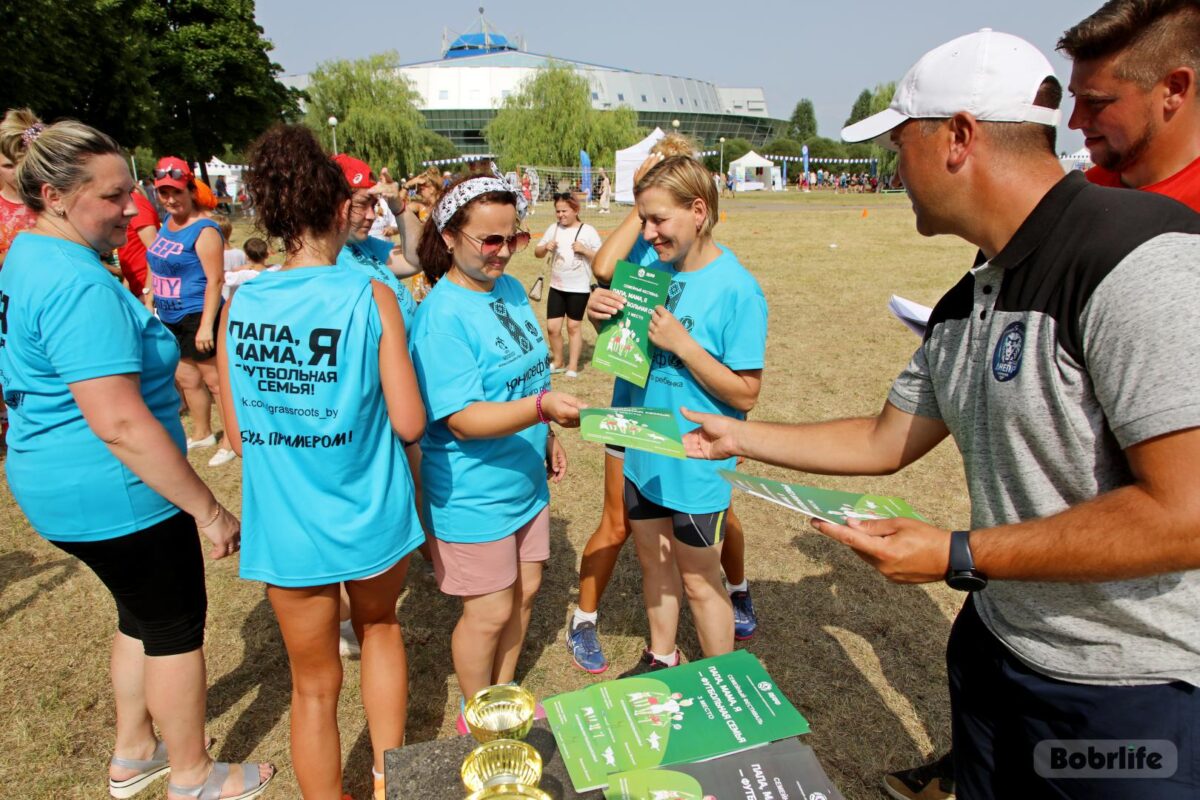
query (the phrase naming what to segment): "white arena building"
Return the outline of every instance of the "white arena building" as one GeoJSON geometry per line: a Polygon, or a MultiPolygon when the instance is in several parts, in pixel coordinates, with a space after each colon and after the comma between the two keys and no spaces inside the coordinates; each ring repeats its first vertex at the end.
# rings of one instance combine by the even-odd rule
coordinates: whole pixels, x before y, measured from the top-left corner
{"type": "MultiPolygon", "coordinates": [[[[419,106],[431,129],[448,138],[464,154],[487,152],[483,129],[507,96],[519,89],[521,83],[551,62],[568,65],[589,81],[593,107],[602,111],[628,106],[637,112],[639,127],[670,130],[674,121],[679,121],[679,130],[714,148],[720,137],[743,137],[757,147],[784,133],[788,121],[771,117],[762,88],[725,88],[706,81],[663,74],[648,73],[576,61],[562,57],[529,53],[499,32],[482,15],[472,31],[452,38],[444,36],[442,59],[404,65],[399,69],[420,96],[419,106]]],[[[301,90],[308,86],[308,75],[286,77],[284,82],[301,90]]]]}

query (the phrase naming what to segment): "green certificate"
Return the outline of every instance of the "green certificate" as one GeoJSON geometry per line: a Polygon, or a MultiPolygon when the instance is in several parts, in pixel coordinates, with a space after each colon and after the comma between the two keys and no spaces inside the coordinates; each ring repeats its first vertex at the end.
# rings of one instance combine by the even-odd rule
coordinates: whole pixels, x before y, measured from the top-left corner
{"type": "Polygon", "coordinates": [[[584,689],[545,699],[547,718],[576,792],[583,792],[608,786],[614,773],[688,763],[743,750],[809,732],[809,724],[781,692],[754,655],[742,650],[639,676],[595,684],[584,689]]]}
{"type": "Polygon", "coordinates": [[[666,409],[646,408],[604,408],[600,409],[581,409],[580,414],[580,429],[583,440],[615,445],[682,459],[686,457],[681,435],[674,415],[666,409]]]}
{"type": "Polygon", "coordinates": [[[671,280],[670,272],[639,266],[627,261],[618,261],[610,288],[627,299],[625,307],[605,324],[598,334],[591,365],[600,370],[607,372],[641,387],[646,386],[650,365],[650,346],[648,330],[653,310],[656,306],[665,304],[671,280]]]}
{"type": "Polygon", "coordinates": [[[737,489],[801,513],[833,523],[845,525],[849,519],[868,520],[902,517],[925,521],[907,502],[900,498],[838,491],[774,481],[729,470],[718,470],[719,474],[737,489]]]}

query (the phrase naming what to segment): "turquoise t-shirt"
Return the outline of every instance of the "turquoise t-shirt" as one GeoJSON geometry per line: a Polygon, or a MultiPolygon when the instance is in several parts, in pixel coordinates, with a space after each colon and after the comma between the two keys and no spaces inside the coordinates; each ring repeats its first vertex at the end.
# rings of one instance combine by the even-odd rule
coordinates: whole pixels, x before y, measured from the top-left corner
{"type": "Polygon", "coordinates": [[[266,272],[240,287],[231,302],[226,338],[231,388],[242,441],[243,481],[241,577],[280,586],[316,586],[367,577],[388,569],[424,541],[415,506],[413,483],[401,441],[392,432],[380,380],[379,345],[382,329],[369,278],[348,268],[333,265],[266,272]]]}
{"type": "Polygon", "coordinates": [[[475,292],[442,278],[419,306],[412,338],[414,363],[428,414],[421,466],[425,518],[437,538],[450,542],[490,542],[511,535],[549,503],[545,466],[547,426],[538,423],[508,437],[458,441],[447,427],[446,418],[476,402],[505,402],[534,395],[550,387],[550,354],[522,284],[508,275],[499,277],[490,293],[475,292]]]}
{"type": "MultiPolygon", "coordinates": [[[[648,266],[658,261],[656,252],[640,233],[625,260],[643,266],[648,266]]],[[[632,405],[630,401],[630,391],[634,386],[620,378],[615,378],[611,402],[611,407],[626,407],[632,405]]]]}
{"type": "MultiPolygon", "coordinates": [[[[656,263],[655,267],[673,272],[667,307],[703,348],[731,370],[751,370],[763,368],[767,330],[767,304],[758,283],[727,248],[721,247],[722,255],[699,271],[675,272],[672,265],[656,263]]],[[[669,509],[687,513],[713,513],[728,508],[732,487],[717,475],[717,469],[734,469],[735,459],[721,461],[681,460],[627,448],[624,473],[648,499],[669,509]]],[[[682,432],[696,427],[680,415],[679,407],[742,419],[746,416],[708,393],[673,353],[654,350],[646,388],[630,385],[630,405],[671,409],[682,432]]]]}
{"type": "Polygon", "coordinates": [[[393,248],[392,243],[373,237],[369,237],[361,243],[348,242],[339,253],[336,265],[353,268],[383,283],[395,293],[403,318],[406,334],[411,334],[412,326],[418,304],[409,290],[386,265],[393,248]]]}
{"type": "Polygon", "coordinates": [[[68,387],[72,383],[107,376],[138,373],[143,401],[183,453],[187,444],[179,418],[179,397],[173,381],[180,354],[173,334],[103,268],[94,250],[62,239],[26,232],[17,236],[0,272],[0,379],[10,419],[6,473],[13,495],[37,532],[50,540],[78,542],[109,539],[147,529],[179,511],[155,492],[113,455],[109,448],[91,431],[68,387]]]}

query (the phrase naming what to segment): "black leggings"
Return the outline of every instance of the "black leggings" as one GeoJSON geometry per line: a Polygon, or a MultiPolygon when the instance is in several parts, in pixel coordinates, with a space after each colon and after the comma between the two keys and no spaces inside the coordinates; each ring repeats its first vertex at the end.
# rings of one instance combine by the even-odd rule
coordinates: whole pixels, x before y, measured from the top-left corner
{"type": "Polygon", "coordinates": [[[140,641],[147,656],[165,656],[183,654],[200,648],[203,643],[207,604],[203,560],[196,524],[191,516],[181,512],[149,528],[112,539],[87,542],[51,542],[57,547],[80,560],[96,574],[115,599],[118,617],[118,631],[140,641]]]}

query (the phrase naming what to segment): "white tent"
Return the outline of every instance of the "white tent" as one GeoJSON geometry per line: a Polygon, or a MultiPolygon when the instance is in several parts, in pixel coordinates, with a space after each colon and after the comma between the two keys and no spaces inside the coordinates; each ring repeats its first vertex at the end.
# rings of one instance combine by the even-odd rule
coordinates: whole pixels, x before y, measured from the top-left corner
{"type": "Polygon", "coordinates": [[[1089,151],[1085,146],[1074,153],[1059,158],[1063,166],[1065,171],[1070,171],[1075,169],[1084,170],[1090,169],[1093,165],[1089,151]]]}
{"type": "Polygon", "coordinates": [[[636,171],[649,155],[651,147],[666,135],[661,129],[656,127],[645,139],[630,147],[616,152],[614,198],[616,202],[633,204],[634,200],[633,191],[633,177],[636,171]]]}
{"type": "Polygon", "coordinates": [[[221,177],[225,178],[228,192],[231,197],[236,197],[242,182],[242,174],[245,167],[240,165],[227,164],[214,156],[206,165],[212,188],[215,194],[217,178],[221,177]]]}
{"type": "Polygon", "coordinates": [[[778,169],[772,161],[763,157],[751,150],[740,158],[729,163],[728,167],[735,184],[735,190],[740,191],[749,191],[773,188],[774,184],[773,172],[778,169]]]}

